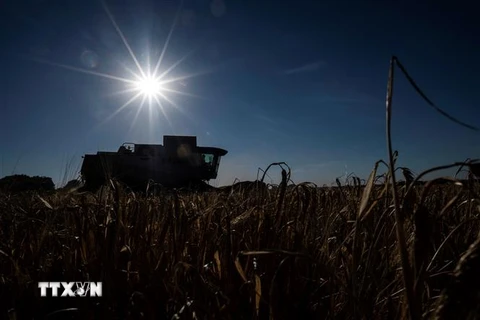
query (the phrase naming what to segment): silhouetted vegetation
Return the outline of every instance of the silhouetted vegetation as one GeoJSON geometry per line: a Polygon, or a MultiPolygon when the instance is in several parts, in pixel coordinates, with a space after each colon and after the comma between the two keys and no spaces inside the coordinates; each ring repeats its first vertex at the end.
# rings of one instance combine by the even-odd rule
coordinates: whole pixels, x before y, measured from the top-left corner
{"type": "Polygon", "coordinates": [[[31,177],[27,175],[21,174],[19,175],[13,175],[4,177],[0,179],[0,190],[11,192],[37,191],[51,191],[55,190],[55,185],[51,178],[47,177],[35,176],[31,177]]]}

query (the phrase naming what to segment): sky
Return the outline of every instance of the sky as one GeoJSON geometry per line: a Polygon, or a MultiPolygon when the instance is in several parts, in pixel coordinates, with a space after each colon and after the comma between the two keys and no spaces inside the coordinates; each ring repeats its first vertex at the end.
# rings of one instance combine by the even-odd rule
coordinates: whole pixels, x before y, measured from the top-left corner
{"type": "MultiPolygon", "coordinates": [[[[160,143],[166,134],[197,135],[199,145],[220,147],[230,151],[223,159],[214,185],[230,184],[236,179],[255,180],[258,168],[265,169],[270,163],[284,161],[291,167],[293,182],[311,181],[323,186],[350,172],[366,180],[376,160],[387,159],[385,131],[385,99],[390,57],[395,54],[430,99],[450,114],[474,126],[480,126],[480,110],[477,105],[480,65],[479,27],[474,1],[405,1],[201,0],[107,0],[4,0],[0,6],[0,80],[0,138],[1,176],[20,174],[50,176],[58,186],[77,175],[84,154],[100,151],[116,151],[123,142],[160,143]],[[132,88],[135,74],[153,72],[158,63],[157,76],[162,75],[162,94],[150,100],[132,88]]],[[[479,133],[459,126],[438,114],[423,101],[397,69],[395,75],[392,130],[394,149],[399,151],[398,163],[418,173],[433,166],[479,157],[478,141],[479,133]]],[[[280,173],[271,171],[267,182],[279,182],[280,173]]]]}

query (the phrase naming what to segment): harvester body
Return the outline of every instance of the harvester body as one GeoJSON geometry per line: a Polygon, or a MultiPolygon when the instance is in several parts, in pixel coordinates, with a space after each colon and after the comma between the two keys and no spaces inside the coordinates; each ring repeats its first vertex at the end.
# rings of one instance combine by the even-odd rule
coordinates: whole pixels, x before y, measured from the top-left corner
{"type": "Polygon", "coordinates": [[[81,169],[81,173],[86,189],[96,189],[110,179],[114,178],[133,188],[141,188],[151,181],[166,187],[182,187],[191,184],[204,182],[217,177],[221,157],[227,154],[226,150],[214,147],[203,147],[197,146],[196,136],[164,136],[163,145],[151,144],[145,144],[125,143],[115,152],[100,151],[95,154],[85,154],[81,169]]]}

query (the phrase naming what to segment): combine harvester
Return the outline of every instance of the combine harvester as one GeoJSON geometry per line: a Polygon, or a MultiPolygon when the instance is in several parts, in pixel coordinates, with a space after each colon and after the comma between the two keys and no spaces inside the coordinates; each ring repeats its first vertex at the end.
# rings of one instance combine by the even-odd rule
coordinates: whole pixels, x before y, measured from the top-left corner
{"type": "Polygon", "coordinates": [[[154,183],[169,188],[193,187],[198,188],[208,186],[206,182],[217,177],[221,157],[227,155],[227,150],[214,147],[198,147],[196,136],[174,136],[168,135],[163,137],[163,145],[125,143],[115,152],[100,151],[95,154],[85,154],[81,169],[81,175],[85,190],[96,191],[110,179],[114,179],[123,182],[131,188],[137,190],[146,188],[149,183],[154,183]]]}

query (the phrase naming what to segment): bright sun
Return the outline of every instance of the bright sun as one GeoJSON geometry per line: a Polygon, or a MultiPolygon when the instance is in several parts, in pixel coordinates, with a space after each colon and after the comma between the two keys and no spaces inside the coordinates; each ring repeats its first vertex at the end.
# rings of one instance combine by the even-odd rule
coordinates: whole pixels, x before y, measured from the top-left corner
{"type": "Polygon", "coordinates": [[[183,109],[168,97],[172,94],[177,94],[195,97],[197,96],[182,91],[175,88],[177,83],[185,86],[184,81],[195,76],[203,74],[199,73],[177,77],[169,77],[170,73],[187,58],[188,54],[184,56],[170,66],[161,68],[162,61],[166,51],[178,17],[181,7],[181,3],[160,55],[151,69],[150,60],[150,54],[147,52],[148,63],[146,68],[141,65],[113,17],[105,2],[102,1],[103,7],[113,26],[119,35],[137,70],[128,68],[125,63],[119,62],[128,73],[133,77],[127,78],[97,71],[66,65],[55,63],[40,59],[36,59],[37,61],[79,72],[118,81],[126,84],[125,90],[118,91],[117,94],[128,93],[133,95],[126,102],[115,110],[98,125],[100,127],[134,102],[140,101],[137,111],[132,121],[132,126],[134,125],[145,103],[148,102],[149,120],[152,119],[152,113],[154,105],[162,113],[171,126],[171,124],[164,107],[165,101],[183,113],[183,109]]]}
{"type": "Polygon", "coordinates": [[[158,80],[153,77],[147,77],[149,76],[145,77],[140,80],[136,81],[135,86],[135,87],[140,93],[149,98],[152,98],[160,94],[162,90],[162,88],[161,84],[158,80]]]}

